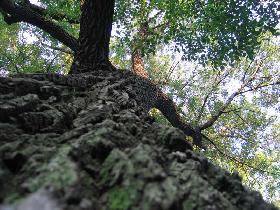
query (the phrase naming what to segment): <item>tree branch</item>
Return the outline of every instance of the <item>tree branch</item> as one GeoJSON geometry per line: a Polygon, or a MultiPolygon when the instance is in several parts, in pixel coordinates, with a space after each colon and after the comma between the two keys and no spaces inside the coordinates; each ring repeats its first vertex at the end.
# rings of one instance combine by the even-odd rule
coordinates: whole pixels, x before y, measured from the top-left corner
{"type": "Polygon", "coordinates": [[[267,87],[275,85],[279,85],[280,84],[280,80],[272,83],[264,84],[263,85],[259,84],[255,87],[253,87],[251,88],[240,92],[240,94],[245,94],[243,93],[249,92],[255,90],[261,89],[267,87]]]}
{"type": "Polygon", "coordinates": [[[270,172],[266,170],[255,167],[245,162],[239,160],[235,157],[233,157],[227,154],[220,149],[210,138],[203,134],[202,135],[203,139],[204,138],[212,144],[217,151],[225,157],[237,163],[237,164],[241,164],[243,166],[247,166],[247,167],[260,172],[263,173],[269,174],[272,175],[279,175],[279,173],[276,173],[270,172]]]}
{"type": "Polygon", "coordinates": [[[192,137],[193,141],[193,145],[194,144],[200,148],[205,149],[206,149],[202,143],[202,139],[201,132],[198,128],[194,128],[189,124],[188,123],[183,121],[177,111],[176,105],[174,103],[167,95],[160,91],[158,94],[157,100],[155,106],[155,108],[159,109],[166,118],[171,124],[173,126],[182,130],[183,131],[185,135],[192,137]]]}
{"type": "Polygon", "coordinates": [[[231,94],[231,96],[227,99],[225,103],[215,115],[211,115],[213,116],[206,122],[202,125],[199,126],[200,129],[203,130],[208,128],[212,126],[224,112],[228,107],[236,96],[240,95],[244,93],[244,91],[242,91],[248,84],[254,80],[256,75],[260,69],[262,63],[259,64],[256,69],[250,77],[242,84],[238,90],[231,94]]]}
{"type": "Polygon", "coordinates": [[[239,108],[227,110],[228,111],[223,111],[223,114],[230,113],[230,112],[234,112],[235,114],[236,111],[240,111],[241,109],[241,107],[239,107],[239,108]]]}
{"type": "Polygon", "coordinates": [[[164,78],[164,82],[167,84],[170,79],[171,76],[174,71],[178,65],[180,61],[179,61],[177,62],[176,63],[176,64],[171,66],[166,77],[164,78]]]}
{"type": "Polygon", "coordinates": [[[160,9],[155,15],[149,18],[148,18],[147,22],[149,23],[153,20],[157,18],[158,18],[159,15],[163,13],[162,9],[161,11],[160,9]]]}
{"type": "Polygon", "coordinates": [[[77,39],[72,36],[68,33],[61,27],[43,17],[39,14],[33,10],[31,8],[29,4],[24,5],[20,5],[16,4],[11,0],[1,0],[0,3],[0,9],[1,9],[7,14],[4,14],[4,19],[7,24],[11,24],[19,22],[25,22],[38,27],[39,28],[45,31],[51,35],[54,38],[58,40],[75,52],[77,51],[79,45],[77,39]]]}
{"type": "MultiPolygon", "coordinates": [[[[208,99],[214,90],[214,88],[218,86],[227,76],[229,74],[225,73],[227,74],[222,75],[216,84],[214,84],[211,88],[211,89],[207,95],[205,96],[202,107],[200,108],[198,117],[196,121],[197,125],[199,123],[201,119],[205,109],[206,104],[208,100],[208,99]]],[[[215,81],[217,80],[219,75],[217,74],[214,80],[215,81]]]]}
{"type": "Polygon", "coordinates": [[[165,22],[161,24],[155,26],[150,29],[155,30],[159,28],[160,28],[162,29],[161,30],[168,26],[170,23],[168,20],[167,22],[165,22]],[[162,26],[164,28],[161,28],[162,26]]]}
{"type": "Polygon", "coordinates": [[[53,66],[53,63],[57,57],[59,55],[55,55],[57,56],[54,56],[54,59],[53,57],[50,63],[49,61],[47,68],[46,67],[46,72],[48,72],[49,74],[52,64],[53,66]]]}

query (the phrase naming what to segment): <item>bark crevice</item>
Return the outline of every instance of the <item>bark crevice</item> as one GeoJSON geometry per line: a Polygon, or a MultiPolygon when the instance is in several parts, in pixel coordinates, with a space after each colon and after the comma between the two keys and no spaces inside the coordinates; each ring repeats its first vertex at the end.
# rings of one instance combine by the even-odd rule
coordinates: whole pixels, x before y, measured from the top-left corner
{"type": "Polygon", "coordinates": [[[164,126],[156,123],[149,117],[147,111],[154,103],[152,99],[157,93],[150,88],[157,88],[148,81],[136,76],[131,72],[112,71],[104,69],[96,69],[90,73],[68,76],[49,74],[38,74],[17,76],[13,78],[0,78],[0,112],[8,114],[0,116],[0,203],[4,204],[3,208],[16,209],[10,204],[20,198],[25,198],[20,203],[17,209],[24,210],[32,210],[34,206],[49,207],[48,210],[56,208],[70,210],[147,209],[169,210],[176,207],[183,210],[198,209],[266,209],[277,210],[272,205],[265,203],[258,193],[248,191],[242,186],[239,176],[233,175],[213,165],[205,158],[193,152],[191,146],[185,139],[185,134],[177,128],[164,126]],[[70,125],[65,127],[63,123],[66,117],[70,125]],[[26,115],[32,123],[23,122],[21,118],[27,119],[26,115]],[[22,108],[27,103],[33,103],[29,108],[22,108]],[[32,132],[26,127],[32,125],[32,132]]]}

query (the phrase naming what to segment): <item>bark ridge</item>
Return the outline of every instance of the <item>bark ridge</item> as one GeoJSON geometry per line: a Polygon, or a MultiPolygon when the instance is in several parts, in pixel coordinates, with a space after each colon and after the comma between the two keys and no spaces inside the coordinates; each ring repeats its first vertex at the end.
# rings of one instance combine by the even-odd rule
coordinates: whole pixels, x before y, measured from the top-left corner
{"type": "Polygon", "coordinates": [[[36,196],[44,199],[51,208],[74,210],[93,210],[152,209],[173,210],[208,209],[277,209],[272,205],[265,203],[259,193],[248,191],[241,183],[240,177],[235,174],[231,174],[213,165],[205,158],[193,152],[190,144],[186,142],[184,133],[178,129],[157,124],[148,114],[147,110],[154,105],[154,99],[159,94],[149,81],[141,79],[130,72],[112,71],[108,69],[97,69],[89,73],[65,76],[52,74],[42,74],[22,75],[11,78],[0,78],[0,201],[2,209],[16,209],[11,204],[18,199],[26,197],[17,207],[21,210],[32,209],[30,205],[34,205],[36,196]]]}

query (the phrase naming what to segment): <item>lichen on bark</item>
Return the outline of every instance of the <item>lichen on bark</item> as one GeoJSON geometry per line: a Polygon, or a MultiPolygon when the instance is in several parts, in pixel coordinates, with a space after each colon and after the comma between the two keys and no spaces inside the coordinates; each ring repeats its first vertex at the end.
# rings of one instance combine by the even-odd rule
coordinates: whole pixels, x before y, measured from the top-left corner
{"type": "Polygon", "coordinates": [[[186,141],[184,133],[176,128],[172,128],[155,123],[148,113],[151,93],[148,84],[130,73],[126,72],[97,69],[93,72],[70,76],[37,74],[19,76],[12,78],[0,78],[0,113],[6,113],[0,116],[0,202],[3,208],[8,208],[14,209],[16,205],[22,210],[27,210],[29,203],[34,203],[34,197],[40,197],[48,203],[58,209],[77,210],[91,209],[102,210],[134,209],[138,210],[159,209],[165,210],[214,209],[277,209],[273,206],[266,203],[258,193],[250,191],[243,187],[239,176],[230,174],[209,162],[206,158],[192,151],[192,146],[186,141]]]}

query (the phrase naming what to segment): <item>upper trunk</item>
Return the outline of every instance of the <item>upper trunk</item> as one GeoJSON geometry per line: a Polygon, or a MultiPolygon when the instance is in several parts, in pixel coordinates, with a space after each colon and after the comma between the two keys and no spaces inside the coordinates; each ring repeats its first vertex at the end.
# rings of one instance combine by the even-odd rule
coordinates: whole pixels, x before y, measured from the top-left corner
{"type": "MultiPolygon", "coordinates": [[[[74,65],[79,66],[87,66],[93,67],[97,65],[97,64],[108,63],[109,59],[109,45],[111,33],[115,0],[81,0],[81,9],[82,13],[80,22],[79,47],[74,59],[74,65]]],[[[78,73],[76,68],[72,68],[72,73],[78,73]]]]}

